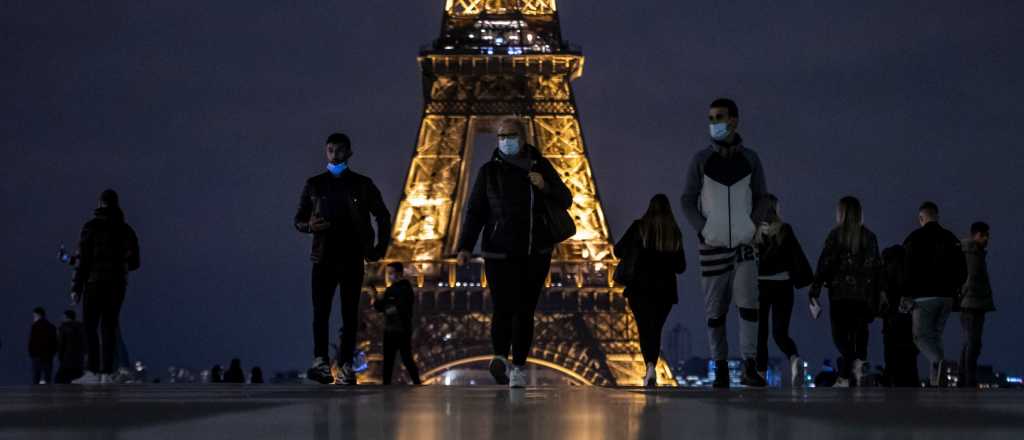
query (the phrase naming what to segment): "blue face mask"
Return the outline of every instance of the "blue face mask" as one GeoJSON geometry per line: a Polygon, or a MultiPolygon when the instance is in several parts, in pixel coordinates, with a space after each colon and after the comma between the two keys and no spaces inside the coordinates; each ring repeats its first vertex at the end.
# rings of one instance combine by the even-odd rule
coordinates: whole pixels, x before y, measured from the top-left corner
{"type": "Polygon", "coordinates": [[[520,150],[520,146],[518,137],[511,137],[499,139],[499,148],[500,152],[506,156],[514,156],[519,154],[520,150]]]}
{"type": "Polygon", "coordinates": [[[709,126],[710,130],[710,134],[711,138],[718,141],[722,141],[728,137],[729,131],[728,122],[720,122],[718,123],[714,123],[709,126]]]}
{"type": "Polygon", "coordinates": [[[348,162],[344,162],[339,164],[327,163],[327,169],[333,176],[338,176],[348,168],[348,162]]]}

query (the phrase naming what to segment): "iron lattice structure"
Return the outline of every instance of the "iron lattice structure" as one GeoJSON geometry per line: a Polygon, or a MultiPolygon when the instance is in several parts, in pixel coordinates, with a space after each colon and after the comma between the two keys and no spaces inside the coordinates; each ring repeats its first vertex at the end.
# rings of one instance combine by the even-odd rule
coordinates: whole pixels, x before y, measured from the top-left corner
{"type": "MultiPolygon", "coordinates": [[[[556,249],[546,288],[538,309],[532,362],[560,371],[580,383],[608,386],[641,384],[644,369],[636,328],[620,289],[610,281],[615,262],[610,236],[586,150],[570,81],[582,75],[584,59],[580,51],[562,40],[555,0],[446,0],[441,37],[422,50],[418,59],[423,76],[424,108],[415,150],[392,230],[393,243],[384,261],[403,261],[417,286],[415,355],[427,382],[450,367],[485,359],[493,352],[489,343],[491,302],[479,257],[468,267],[456,267],[453,257],[469,187],[475,134],[492,131],[496,121],[510,116],[523,119],[531,141],[553,165],[572,192],[574,201],[570,211],[577,225],[577,234],[556,249]]],[[[360,348],[367,353],[372,374],[380,369],[381,318],[364,301],[360,348]]],[[[675,383],[667,366],[662,362],[659,369],[661,383],[675,383]]],[[[373,278],[377,292],[384,288],[378,269],[373,278]]],[[[368,374],[370,382],[380,375],[368,374]]]]}

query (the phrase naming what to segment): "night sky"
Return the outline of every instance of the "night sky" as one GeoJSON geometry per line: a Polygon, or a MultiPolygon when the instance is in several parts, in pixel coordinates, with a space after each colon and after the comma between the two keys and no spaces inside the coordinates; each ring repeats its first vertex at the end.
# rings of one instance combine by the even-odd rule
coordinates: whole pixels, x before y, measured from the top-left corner
{"type": "MultiPolygon", "coordinates": [[[[72,247],[104,187],[119,189],[127,218],[141,237],[142,269],[132,275],[121,322],[131,354],[162,374],[168,364],[202,369],[238,357],[267,371],[307,367],[311,357],[308,237],[294,231],[291,220],[304,179],[323,170],[323,139],[334,130],[350,133],[355,151],[351,167],[374,178],[394,213],[423,110],[417,49],[438,36],[443,0],[292,2],[253,0],[242,2],[121,1],[73,2],[14,0],[0,3],[0,144],[3,153],[0,273],[0,383],[27,383],[30,370],[25,347],[33,306],[44,305],[56,321],[67,304],[70,270],[55,261],[55,250],[62,241],[72,247]]],[[[962,236],[972,220],[985,219],[994,227],[990,261],[998,312],[989,316],[981,362],[1017,372],[1024,369],[1017,322],[1024,308],[1013,267],[1024,258],[1024,196],[1019,188],[1024,158],[1014,131],[1024,116],[1024,62],[1019,44],[1024,40],[1024,3],[1016,1],[790,2],[782,7],[759,1],[682,2],[665,0],[599,1],[563,0],[558,3],[565,39],[582,46],[588,62],[575,90],[592,164],[613,234],[618,237],[657,192],[669,194],[677,214],[685,168],[694,152],[707,145],[706,105],[717,96],[732,96],[741,108],[740,132],[763,159],[770,190],[782,198],[784,218],[793,224],[810,257],[816,261],[840,196],[853,193],[863,200],[867,221],[884,247],[901,241],[916,225],[916,208],[925,198],[937,201],[946,225],[962,236]]],[[[812,322],[799,292],[792,330],[804,356],[816,367],[824,357],[835,357],[827,316],[812,322]]],[[[669,321],[689,327],[696,355],[707,356],[702,299],[693,270],[682,276],[680,302],[669,321]]],[[[959,319],[953,315],[946,330],[948,358],[959,355],[959,319]]],[[[872,326],[870,361],[881,363],[880,322],[872,326]]],[[[694,231],[682,224],[691,263],[696,261],[694,231]]]]}

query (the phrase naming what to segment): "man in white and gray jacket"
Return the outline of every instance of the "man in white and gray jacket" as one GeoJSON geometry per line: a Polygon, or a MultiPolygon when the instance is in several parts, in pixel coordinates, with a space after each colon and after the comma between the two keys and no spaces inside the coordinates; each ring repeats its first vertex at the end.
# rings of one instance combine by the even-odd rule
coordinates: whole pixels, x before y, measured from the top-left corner
{"type": "Polygon", "coordinates": [[[682,206],[685,216],[698,233],[701,271],[701,284],[705,297],[705,309],[712,357],[715,361],[715,388],[729,387],[728,349],[725,325],[730,304],[735,302],[740,314],[740,351],[744,361],[741,380],[742,385],[762,387],[766,385],[765,379],[757,373],[755,361],[758,326],[758,271],[755,250],[752,243],[756,228],[752,216],[755,206],[767,192],[766,181],[760,159],[755,152],[745,147],[737,129],[739,117],[737,105],[730,99],[718,99],[710,104],[709,115],[712,144],[696,153],[690,164],[682,197],[682,206]]]}

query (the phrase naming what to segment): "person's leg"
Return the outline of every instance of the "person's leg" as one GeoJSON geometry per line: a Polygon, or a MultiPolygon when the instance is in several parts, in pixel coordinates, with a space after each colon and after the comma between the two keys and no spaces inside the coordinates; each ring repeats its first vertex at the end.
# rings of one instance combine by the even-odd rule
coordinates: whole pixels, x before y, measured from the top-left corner
{"type": "Polygon", "coordinates": [[[359,261],[349,262],[341,266],[340,283],[340,305],[342,321],[342,329],[340,339],[338,358],[338,365],[351,364],[354,354],[359,324],[359,306],[364,274],[364,266],[361,258],[359,261]]]}
{"type": "Polygon", "coordinates": [[[941,301],[936,300],[918,302],[912,313],[913,319],[913,327],[914,341],[920,352],[933,364],[943,360],[943,352],[942,348],[939,344],[938,336],[934,334],[936,328],[938,328],[939,315],[942,307],[941,301]]]}
{"type": "Polygon", "coordinates": [[[726,327],[727,313],[732,300],[731,284],[735,267],[735,250],[720,248],[711,248],[703,245],[699,247],[701,270],[701,285],[704,295],[708,337],[711,357],[716,362],[725,362],[728,358],[728,343],[726,335],[726,327]]]}
{"type": "Polygon", "coordinates": [[[739,324],[739,335],[740,351],[743,358],[752,361],[756,358],[757,348],[759,295],[758,290],[758,266],[754,249],[749,246],[740,246],[736,252],[736,266],[732,283],[733,300],[738,308],[740,317],[739,324]]]}
{"type": "Polygon", "coordinates": [[[982,332],[985,312],[980,310],[969,310],[965,309],[961,313],[962,332],[963,346],[961,358],[961,379],[964,386],[971,387],[975,387],[977,384],[976,376],[977,362],[980,353],[982,341],[982,332]]]}
{"type": "Polygon", "coordinates": [[[311,276],[313,316],[312,328],[313,332],[314,347],[313,354],[314,358],[322,358],[325,362],[329,361],[329,330],[330,316],[337,279],[329,266],[325,264],[314,263],[311,276]]]}
{"type": "Polygon", "coordinates": [[[849,304],[839,301],[831,301],[829,310],[833,341],[836,348],[840,355],[837,359],[836,366],[838,376],[843,379],[850,379],[850,369],[854,354],[849,318],[850,313],[849,304]]]}
{"type": "Polygon", "coordinates": [[[760,294],[758,324],[757,357],[756,355],[757,370],[762,372],[767,371],[768,363],[769,316],[773,308],[773,295],[776,293],[768,282],[762,281],[759,284],[759,290],[760,294]]]}
{"type": "Polygon", "coordinates": [[[852,332],[854,353],[855,359],[866,361],[868,353],[869,324],[873,319],[872,312],[867,304],[857,304],[860,306],[857,312],[856,321],[853,322],[853,334],[852,332]]]}
{"type": "Polygon", "coordinates": [[[102,307],[100,326],[101,336],[102,340],[101,345],[102,349],[101,370],[102,374],[112,374],[115,370],[115,363],[114,358],[117,347],[117,337],[119,326],[120,313],[125,297],[126,289],[126,285],[122,283],[111,283],[106,285],[101,294],[105,297],[102,307]]]}
{"type": "Polygon", "coordinates": [[[787,359],[799,355],[797,346],[789,334],[789,330],[794,303],[794,292],[792,284],[787,281],[778,283],[779,287],[773,298],[771,315],[772,323],[771,327],[774,340],[779,349],[784,353],[787,359]]]}
{"type": "Polygon", "coordinates": [[[512,340],[513,319],[515,314],[515,299],[517,294],[518,278],[514,270],[517,262],[507,259],[487,259],[485,263],[485,271],[488,281],[493,309],[491,324],[491,339],[494,355],[504,358],[508,358],[512,340]]]}
{"type": "Polygon", "coordinates": [[[627,300],[635,321],[638,333],[640,347],[645,363],[651,362],[651,354],[652,336],[649,328],[652,323],[653,317],[650,316],[651,310],[649,302],[637,297],[631,297],[627,300]]]}
{"type": "Polygon", "coordinates": [[[31,359],[32,369],[32,379],[31,384],[35,385],[39,384],[42,379],[42,363],[40,358],[32,357],[31,359]]]}
{"type": "Polygon", "coordinates": [[[88,283],[83,296],[83,326],[85,334],[86,362],[86,370],[95,374],[100,374],[100,348],[99,327],[102,305],[97,283],[88,283]]]}
{"type": "Polygon", "coordinates": [[[523,281],[518,297],[515,320],[515,330],[512,349],[513,353],[513,366],[525,366],[533,343],[535,310],[544,287],[544,283],[550,268],[551,255],[531,255],[526,260],[523,275],[523,281]]]}
{"type": "Polygon", "coordinates": [[[418,368],[413,357],[411,346],[412,332],[404,332],[397,335],[397,345],[402,358],[403,363],[412,383],[417,385],[421,384],[418,368]]]}
{"type": "Polygon", "coordinates": [[[46,384],[53,384],[53,358],[42,359],[42,375],[44,380],[46,384]]]}
{"type": "Polygon", "coordinates": [[[398,351],[396,336],[394,332],[384,332],[383,341],[382,345],[383,349],[382,382],[385,386],[391,384],[392,380],[392,376],[394,369],[394,362],[397,349],[398,351]]]}

